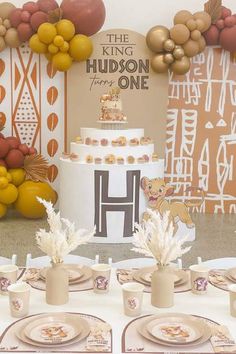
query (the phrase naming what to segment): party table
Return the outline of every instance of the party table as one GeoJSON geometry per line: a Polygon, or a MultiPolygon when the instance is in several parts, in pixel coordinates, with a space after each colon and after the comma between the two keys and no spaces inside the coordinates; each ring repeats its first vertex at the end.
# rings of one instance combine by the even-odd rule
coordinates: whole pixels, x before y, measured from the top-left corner
{"type": "MultiPolygon", "coordinates": [[[[106,351],[115,354],[134,352],[151,353],[189,352],[196,353],[213,353],[213,349],[211,345],[210,341],[204,344],[186,349],[173,347],[171,348],[150,343],[135,331],[136,318],[126,317],[123,312],[123,303],[121,286],[117,280],[116,270],[112,269],[110,288],[109,294],[96,294],[91,290],[78,291],[70,292],[70,298],[68,304],[61,306],[54,306],[46,304],[45,299],[45,292],[34,288],[31,289],[30,306],[30,311],[29,316],[41,313],[63,312],[76,313],[89,319],[93,319],[107,322],[112,327],[111,336],[112,346],[106,351]]],[[[207,318],[222,325],[227,326],[234,340],[236,340],[236,318],[230,316],[229,309],[229,296],[228,292],[218,288],[209,284],[207,294],[203,295],[195,295],[188,291],[175,294],[175,303],[172,308],[164,309],[159,309],[152,306],[150,302],[150,293],[144,293],[142,316],[165,313],[182,313],[191,314],[207,318]]],[[[16,336],[7,344],[6,333],[9,326],[18,320],[10,316],[9,304],[7,296],[0,296],[0,334],[2,335],[0,343],[0,352],[61,352],[66,353],[70,352],[81,353],[94,353],[89,349],[81,351],[77,347],[72,351],[68,351],[67,347],[51,351],[45,348],[33,348],[24,346],[16,336]]]]}

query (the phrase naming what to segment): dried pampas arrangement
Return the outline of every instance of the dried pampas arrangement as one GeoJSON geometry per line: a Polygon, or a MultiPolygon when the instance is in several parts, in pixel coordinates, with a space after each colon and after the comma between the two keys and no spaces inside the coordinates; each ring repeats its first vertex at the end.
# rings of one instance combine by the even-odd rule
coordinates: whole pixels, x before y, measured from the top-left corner
{"type": "Polygon", "coordinates": [[[169,212],[164,213],[163,217],[158,213],[148,209],[147,212],[150,217],[147,221],[145,221],[141,224],[136,224],[136,231],[134,235],[133,245],[135,246],[132,250],[138,253],[143,254],[148,257],[152,257],[156,259],[157,263],[164,266],[169,265],[173,261],[180,257],[191,249],[191,247],[182,248],[182,247],[186,240],[187,240],[187,236],[180,240],[174,233],[174,228],[173,223],[170,222],[169,217],[169,212]]]}
{"type": "Polygon", "coordinates": [[[51,202],[48,202],[38,197],[37,198],[38,201],[45,206],[48,218],[47,220],[49,225],[50,230],[48,232],[44,229],[40,229],[36,234],[36,241],[39,248],[51,258],[53,263],[59,263],[63,262],[64,257],[77,248],[80,244],[86,244],[94,234],[95,229],[89,233],[86,230],[82,229],[75,230],[75,225],[68,220],[60,217],[60,212],[56,213],[51,202]]]}

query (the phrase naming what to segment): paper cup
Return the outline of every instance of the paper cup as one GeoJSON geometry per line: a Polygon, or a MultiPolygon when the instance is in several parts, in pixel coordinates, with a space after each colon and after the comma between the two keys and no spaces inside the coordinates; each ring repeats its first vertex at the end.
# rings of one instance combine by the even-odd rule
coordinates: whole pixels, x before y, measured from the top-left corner
{"type": "Polygon", "coordinates": [[[25,283],[21,282],[23,283],[17,283],[13,284],[8,287],[9,298],[9,302],[11,314],[12,317],[16,317],[19,318],[27,315],[29,311],[29,307],[30,291],[31,288],[29,284],[25,283]]]}
{"type": "Polygon", "coordinates": [[[96,264],[91,266],[93,278],[94,293],[106,293],[109,291],[109,287],[111,270],[111,266],[109,264],[105,264],[101,263],[100,264],[96,264]]]}
{"type": "Polygon", "coordinates": [[[189,267],[189,268],[191,272],[191,289],[194,294],[196,294],[201,295],[206,293],[207,292],[208,280],[209,269],[203,265],[193,265],[189,267]]]}
{"type": "Polygon", "coordinates": [[[15,283],[17,280],[18,267],[15,265],[4,265],[0,266],[0,294],[5,295],[9,294],[8,293],[7,289],[10,285],[15,283]]]}
{"type": "Polygon", "coordinates": [[[143,297],[143,292],[145,287],[141,284],[135,282],[131,282],[122,285],[124,311],[125,315],[133,317],[134,316],[139,316],[141,313],[143,297]]]}
{"type": "Polygon", "coordinates": [[[230,312],[231,316],[236,317],[236,284],[231,284],[228,286],[230,301],[230,312]]]}

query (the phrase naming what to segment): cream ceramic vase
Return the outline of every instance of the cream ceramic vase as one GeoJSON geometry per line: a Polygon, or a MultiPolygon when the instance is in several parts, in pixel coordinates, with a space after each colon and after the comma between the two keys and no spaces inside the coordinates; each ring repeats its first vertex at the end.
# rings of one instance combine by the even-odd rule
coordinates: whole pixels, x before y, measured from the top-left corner
{"type": "Polygon", "coordinates": [[[170,307],[174,305],[174,276],[170,271],[168,266],[164,266],[158,265],[156,270],[153,272],[151,280],[151,303],[153,306],[161,308],[165,308],[170,307]]]}
{"type": "Polygon", "coordinates": [[[53,263],[52,261],[52,266],[47,270],[46,277],[46,301],[48,304],[55,305],[62,305],[68,302],[69,298],[69,278],[68,273],[65,268],[64,269],[63,263],[53,263]]]}

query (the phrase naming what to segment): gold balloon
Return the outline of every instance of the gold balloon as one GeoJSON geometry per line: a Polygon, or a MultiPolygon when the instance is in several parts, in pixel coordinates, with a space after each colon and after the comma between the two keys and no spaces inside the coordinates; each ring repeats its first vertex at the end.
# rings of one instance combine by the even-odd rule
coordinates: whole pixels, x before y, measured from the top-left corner
{"type": "Polygon", "coordinates": [[[0,37],[0,52],[4,50],[6,47],[5,41],[4,41],[3,37],[0,37]]]}
{"type": "Polygon", "coordinates": [[[171,69],[175,74],[179,75],[183,75],[187,73],[189,71],[190,67],[190,61],[188,57],[187,56],[183,56],[180,60],[174,60],[176,61],[172,64],[171,65],[171,69]]]}
{"type": "Polygon", "coordinates": [[[202,20],[203,24],[203,26],[199,25],[198,29],[202,32],[205,32],[211,25],[211,21],[212,21],[211,17],[208,13],[204,11],[199,11],[201,12],[196,12],[193,16],[195,20],[202,20]],[[201,29],[199,28],[200,26],[201,28],[201,29]]]}
{"type": "Polygon", "coordinates": [[[184,55],[185,54],[183,48],[179,46],[176,46],[173,52],[173,55],[175,59],[181,59],[184,55]]]}
{"type": "Polygon", "coordinates": [[[197,25],[195,19],[191,18],[193,19],[189,19],[186,23],[186,25],[190,31],[192,31],[196,29],[197,27],[197,25]]]}
{"type": "Polygon", "coordinates": [[[202,36],[201,37],[198,41],[199,49],[199,53],[203,52],[205,50],[206,44],[205,38],[202,36]]]}
{"type": "Polygon", "coordinates": [[[7,18],[9,18],[9,16],[12,11],[12,10],[16,8],[12,3],[6,2],[4,2],[0,4],[0,18],[1,16],[2,20],[5,20],[7,18]]]}
{"type": "Polygon", "coordinates": [[[201,32],[198,30],[194,30],[190,33],[192,34],[190,35],[192,40],[197,41],[201,38],[201,32]]]}
{"type": "Polygon", "coordinates": [[[190,32],[188,28],[184,25],[182,24],[178,24],[176,25],[170,29],[170,36],[173,41],[177,44],[182,44],[186,42],[189,38],[190,36],[190,32]]]}
{"type": "Polygon", "coordinates": [[[170,65],[165,62],[164,61],[164,55],[162,54],[157,54],[151,61],[151,66],[154,72],[159,73],[164,73],[168,71],[169,66],[170,65]]]}
{"type": "Polygon", "coordinates": [[[175,46],[175,44],[173,40],[169,39],[165,41],[164,44],[164,50],[169,52],[173,51],[173,50],[175,46]]]}
{"type": "Polygon", "coordinates": [[[174,24],[186,24],[187,21],[191,19],[193,19],[193,15],[188,11],[186,10],[182,10],[178,12],[174,17],[174,24]]]}
{"type": "Polygon", "coordinates": [[[19,39],[18,33],[16,29],[12,27],[13,28],[8,29],[5,36],[5,41],[7,45],[11,48],[15,48],[19,47],[21,43],[19,39]]]}
{"type": "Polygon", "coordinates": [[[165,63],[170,64],[172,64],[174,61],[175,60],[172,54],[170,53],[168,53],[164,55],[164,59],[163,59],[165,63]]]}
{"type": "Polygon", "coordinates": [[[163,51],[163,47],[164,43],[168,38],[169,40],[169,31],[167,27],[161,26],[158,25],[150,29],[146,37],[146,42],[149,49],[154,52],[159,53],[163,51]]]}
{"type": "Polygon", "coordinates": [[[199,52],[199,46],[198,42],[191,39],[189,39],[183,46],[184,54],[188,57],[192,57],[198,54],[199,52]]]}

